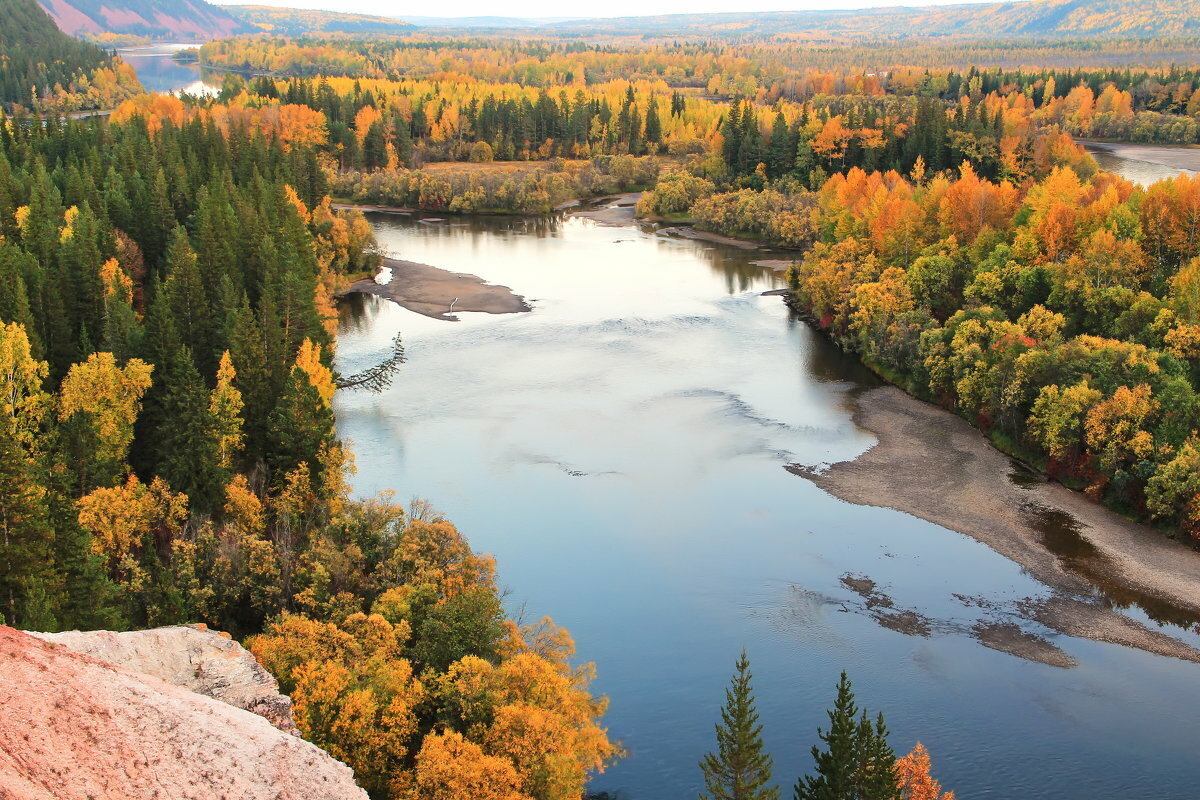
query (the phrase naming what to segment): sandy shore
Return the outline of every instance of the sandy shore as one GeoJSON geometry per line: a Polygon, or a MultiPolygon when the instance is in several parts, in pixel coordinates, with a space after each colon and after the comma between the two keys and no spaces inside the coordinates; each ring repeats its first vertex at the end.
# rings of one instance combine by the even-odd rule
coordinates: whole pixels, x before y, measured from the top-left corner
{"type": "Polygon", "coordinates": [[[383,266],[392,270],[391,282],[381,285],[373,279],[363,279],[352,284],[340,294],[363,293],[385,297],[412,311],[437,319],[455,321],[454,312],[481,312],[495,314],[524,312],[532,310],[522,296],[516,295],[509,287],[490,284],[478,276],[453,272],[414,262],[385,258],[383,266]]]}
{"type": "Polygon", "coordinates": [[[1146,162],[1181,170],[1200,171],[1200,147],[1151,145],[1126,143],[1101,142],[1086,140],[1078,140],[1089,149],[1105,151],[1122,158],[1146,162]]]}
{"type": "MultiPolygon", "coordinates": [[[[963,419],[890,386],[868,390],[856,398],[855,421],[878,437],[878,444],[853,461],[837,463],[822,471],[794,464],[789,470],[810,480],[833,495],[852,503],[893,508],[973,537],[1021,566],[1027,573],[1056,592],[1050,600],[1031,600],[1008,612],[1015,618],[1034,621],[1067,635],[1115,643],[1200,663],[1200,651],[1114,611],[1112,606],[1136,603],[1154,617],[1186,625],[1200,619],[1200,554],[1144,526],[1132,523],[1066,488],[1023,470],[963,419]]],[[[988,646],[1061,667],[1069,664],[1041,642],[1015,635],[1003,625],[983,628],[975,633],[988,646]]],[[[975,598],[959,598],[965,603],[974,604],[975,598]]]]}
{"type": "Polygon", "coordinates": [[[753,265],[772,269],[781,272],[786,272],[793,266],[800,262],[796,259],[763,259],[750,262],[753,265]]]}
{"type": "Polygon", "coordinates": [[[332,203],[331,208],[335,210],[341,210],[360,211],[366,213],[386,213],[408,215],[415,213],[415,209],[406,207],[375,205],[364,205],[341,203],[332,203]]]}
{"type": "Polygon", "coordinates": [[[701,230],[688,226],[662,228],[659,233],[663,235],[674,236],[696,240],[706,241],[749,250],[762,248],[762,244],[749,240],[726,236],[701,230]]]}
{"type": "Polygon", "coordinates": [[[571,216],[589,219],[605,226],[615,226],[620,227],[632,225],[635,220],[635,207],[641,196],[641,192],[635,192],[610,196],[597,199],[592,206],[584,210],[572,212],[571,216]]]}

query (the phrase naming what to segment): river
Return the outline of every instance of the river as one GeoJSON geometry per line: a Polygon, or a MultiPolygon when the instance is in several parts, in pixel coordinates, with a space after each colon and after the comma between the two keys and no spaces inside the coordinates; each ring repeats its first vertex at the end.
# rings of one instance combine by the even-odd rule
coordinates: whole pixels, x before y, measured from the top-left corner
{"type": "Polygon", "coordinates": [[[920,738],[933,752],[938,775],[962,797],[1191,797],[1199,774],[1191,753],[1198,722],[1176,712],[1198,698],[1196,666],[1128,649],[1041,632],[1080,662],[1074,669],[1057,669],[984,648],[962,631],[989,613],[956,600],[954,594],[998,602],[1047,594],[1015,565],[967,537],[891,510],[845,504],[783,469],[789,463],[817,464],[852,458],[873,442],[850,418],[849,398],[874,379],[789,314],[778,298],[759,294],[780,284],[775,273],[749,263],[762,256],[710,244],[665,238],[648,229],[603,227],[587,220],[481,220],[426,224],[399,216],[375,215],[371,221],[383,246],[403,258],[479,275],[527,295],[535,311],[511,316],[464,315],[458,324],[428,319],[376,298],[363,298],[344,311],[338,365],[348,373],[383,356],[397,330],[404,333],[409,362],[386,394],[338,394],[339,433],[351,442],[359,470],[353,486],[363,496],[384,490],[429,500],[458,524],[478,549],[495,554],[510,609],[531,620],[548,613],[575,634],[581,659],[597,663],[596,688],[612,699],[606,723],[631,754],[593,784],[635,798],[693,798],[701,783],[696,761],[713,745],[712,727],[735,656],[745,646],[752,660],[768,743],[785,786],[810,765],[808,753],[841,669],[848,670],[863,704],[885,712],[901,750],[920,738]],[[912,636],[878,626],[841,578],[869,576],[898,604],[947,623],[929,636],[912,636]]]}
{"type": "Polygon", "coordinates": [[[199,47],[194,44],[158,43],[158,44],[117,49],[118,55],[135,69],[143,86],[149,91],[183,93],[199,96],[214,95],[219,91],[221,84],[220,76],[209,70],[203,70],[196,64],[176,61],[174,55],[183,49],[199,47]]]}
{"type": "Polygon", "coordinates": [[[350,443],[359,468],[352,485],[360,496],[382,491],[427,499],[463,529],[477,550],[494,553],[511,612],[531,621],[548,614],[574,634],[580,660],[596,662],[594,689],[612,698],[605,724],[630,753],[592,785],[633,800],[692,799],[702,784],[697,762],[714,744],[713,728],[735,658],[743,646],[750,654],[765,732],[783,791],[812,764],[808,754],[841,670],[849,672],[861,704],[884,713],[901,752],[920,739],[932,752],[937,776],[961,798],[1195,798],[1200,771],[1195,756],[1200,672],[1194,664],[1038,629],[1079,663],[1064,670],[985,648],[963,631],[989,612],[956,596],[1003,602],[1047,595],[1045,587],[975,540],[897,511],[843,503],[783,468],[790,463],[817,465],[855,457],[874,443],[851,419],[851,397],[876,380],[762,292],[780,285],[778,274],[750,263],[761,255],[701,242],[670,239],[636,227],[605,227],[580,218],[458,220],[431,224],[381,213],[370,218],[380,241],[393,255],[506,284],[532,301],[533,312],[503,316],[464,314],[458,323],[429,319],[372,296],[343,305],[338,366],[346,374],[383,357],[394,334],[402,331],[409,361],[384,395],[342,392],[335,399],[339,434],[350,443]],[[909,635],[879,625],[842,578],[869,577],[898,604],[944,622],[928,635],[909,635]]]}
{"type": "Polygon", "coordinates": [[[1119,174],[1134,183],[1147,186],[1159,180],[1172,178],[1184,172],[1200,172],[1200,148],[1176,146],[1091,142],[1083,142],[1084,146],[1102,169],[1119,174]]]}

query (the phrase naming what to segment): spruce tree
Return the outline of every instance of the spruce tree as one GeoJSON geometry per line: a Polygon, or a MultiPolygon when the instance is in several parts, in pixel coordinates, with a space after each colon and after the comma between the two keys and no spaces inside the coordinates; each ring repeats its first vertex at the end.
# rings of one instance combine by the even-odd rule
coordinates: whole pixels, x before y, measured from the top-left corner
{"type": "Polygon", "coordinates": [[[662,141],[662,126],[658,110],[657,98],[651,98],[646,113],[644,132],[644,139],[649,150],[653,153],[659,152],[662,141]]]}
{"type": "Polygon", "coordinates": [[[840,679],[834,708],[828,711],[830,726],[828,731],[817,730],[826,750],[814,745],[812,752],[816,767],[816,775],[806,775],[797,782],[794,792],[794,800],[898,800],[899,792],[895,769],[895,755],[887,741],[887,730],[881,713],[873,726],[865,710],[860,713],[855,701],[850,681],[843,670],[840,679]]]}
{"type": "Polygon", "coordinates": [[[35,478],[33,463],[7,430],[0,430],[0,621],[10,625],[47,624],[43,614],[30,614],[36,588],[44,589],[54,581],[51,552],[53,532],[48,522],[44,502],[45,490],[35,478]]]}
{"type": "Polygon", "coordinates": [[[705,780],[705,792],[699,795],[702,800],[778,800],[779,788],[771,784],[773,759],[764,749],[756,703],[752,692],[748,658],[744,649],[736,664],[736,671],[726,692],[726,701],[721,711],[722,722],[715,726],[718,748],[716,752],[707,754],[699,764],[705,780]]]}

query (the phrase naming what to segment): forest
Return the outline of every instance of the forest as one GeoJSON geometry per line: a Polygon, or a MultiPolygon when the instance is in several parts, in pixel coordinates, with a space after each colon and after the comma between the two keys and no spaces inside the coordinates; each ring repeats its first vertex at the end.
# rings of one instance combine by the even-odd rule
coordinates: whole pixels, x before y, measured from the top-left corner
{"type": "MultiPolygon", "coordinates": [[[[784,38],[578,41],[568,37],[286,37],[270,34],[205,43],[200,61],[224,72],[213,97],[145,94],[120,58],[59,34],[31,0],[0,8],[0,411],[0,619],[26,629],[130,629],[199,621],[243,640],[291,697],[304,736],[347,763],[373,798],[564,800],[584,796],[590,779],[624,754],[602,725],[607,700],[592,693],[593,666],[575,664],[572,637],[550,620],[515,620],[503,604],[494,564],[428,503],[351,496],[352,459],[336,435],[332,397],[353,382],[334,369],[338,291],[379,267],[379,249],[363,214],[334,205],[367,204],[458,214],[553,214],[575,201],[641,190],[637,214],[785,249],[795,263],[787,274],[790,307],[891,383],[964,416],[1002,448],[1119,511],[1200,546],[1200,177],[1186,175],[1143,188],[1101,170],[1076,138],[1192,145],[1200,141],[1200,71],[1161,58],[1191,40],[1114,39],[1106,48],[1039,41],[812,46],[784,38]],[[108,118],[63,119],[63,111],[111,109],[108,118]]],[[[946,800],[922,747],[897,758],[883,722],[858,710],[845,675],[809,774],[795,784],[796,799],[831,797],[830,781],[879,800],[946,800]]],[[[707,797],[775,798],[743,653],[717,731],[718,750],[701,762],[707,797]]],[[[401,342],[378,374],[390,376],[404,359],[401,342]]]]}
{"type": "Polygon", "coordinates": [[[96,46],[63,34],[33,0],[16,0],[0,5],[0,96],[0,110],[11,110],[18,107],[57,112],[109,108],[141,91],[141,87],[133,70],[109,53],[96,46]]]}
{"type": "Polygon", "coordinates": [[[373,268],[371,234],[360,215],[333,212],[313,144],[280,136],[276,120],[153,119],[46,122],[19,113],[0,127],[0,409],[0,613],[6,623],[33,630],[113,629],[200,621],[244,639],[292,697],[298,723],[309,739],[349,764],[374,797],[481,796],[453,794],[453,786],[486,784],[500,797],[553,799],[582,793],[586,779],[620,752],[598,724],[605,702],[589,693],[590,668],[573,665],[571,638],[548,620],[520,626],[503,611],[491,559],[475,554],[453,525],[427,506],[401,507],[389,498],[351,500],[345,478],[352,467],[333,430],[333,290],[344,277],[373,268]]]}

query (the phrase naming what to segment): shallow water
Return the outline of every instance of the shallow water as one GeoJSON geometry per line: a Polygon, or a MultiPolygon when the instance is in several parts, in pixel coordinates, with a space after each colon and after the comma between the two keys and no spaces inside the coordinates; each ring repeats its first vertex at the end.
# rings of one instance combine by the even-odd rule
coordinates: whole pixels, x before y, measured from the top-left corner
{"type": "MultiPolygon", "coordinates": [[[[1173,178],[1187,170],[1139,159],[1118,155],[1104,148],[1085,144],[1085,148],[1092,155],[1101,169],[1118,174],[1130,181],[1143,186],[1147,186],[1160,180],[1173,178]]],[[[1123,145],[1131,155],[1137,152],[1138,145],[1123,145]]],[[[1156,146],[1145,146],[1148,151],[1160,149],[1156,146]]]]}
{"type": "Polygon", "coordinates": [[[990,613],[954,596],[1006,603],[1046,592],[1013,564],[967,537],[891,510],[848,505],[784,470],[786,463],[820,464],[853,457],[874,443],[850,418],[849,396],[874,380],[787,312],[778,298],[757,295],[780,284],[775,273],[749,264],[761,255],[578,220],[490,220],[419,225],[401,216],[374,216],[379,239],[396,256],[482,276],[527,296],[535,311],[509,316],[466,315],[458,324],[430,320],[373,297],[345,308],[338,366],[347,374],[385,355],[394,332],[403,331],[409,359],[395,385],[384,395],[338,394],[339,433],[351,441],[359,469],[353,485],[361,495],[387,489],[428,499],[457,523],[478,549],[496,554],[510,609],[530,620],[548,613],[574,633],[581,658],[598,664],[595,688],[612,698],[606,724],[631,754],[592,785],[634,798],[693,798],[701,783],[696,761],[713,745],[712,727],[736,653],[747,646],[779,779],[786,788],[810,763],[807,754],[841,669],[848,670],[863,704],[885,712],[899,750],[920,739],[931,749],[939,777],[962,797],[1195,797],[1194,716],[1179,714],[1199,697],[1196,666],[1101,643],[1075,640],[1030,626],[1080,661],[1067,671],[982,648],[966,631],[990,613]],[[878,626],[842,577],[867,576],[902,609],[915,610],[932,620],[930,637],[910,636],[878,626]]]}

